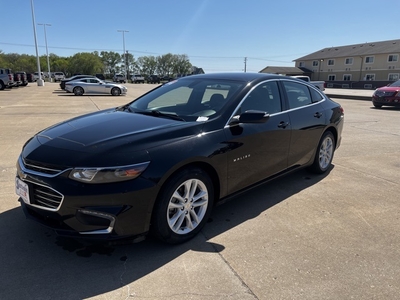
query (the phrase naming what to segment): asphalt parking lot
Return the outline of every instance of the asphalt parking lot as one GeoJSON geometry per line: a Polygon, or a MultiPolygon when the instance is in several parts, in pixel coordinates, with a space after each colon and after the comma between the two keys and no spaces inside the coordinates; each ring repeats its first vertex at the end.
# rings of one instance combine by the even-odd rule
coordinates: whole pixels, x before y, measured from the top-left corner
{"type": "Polygon", "coordinates": [[[25,141],[38,131],[50,125],[78,115],[123,104],[155,86],[144,84],[127,84],[128,96],[76,96],[60,91],[57,83],[47,83],[43,88],[31,83],[26,87],[0,91],[0,184],[0,299],[258,299],[398,299],[400,294],[400,182],[400,109],[390,108],[374,109],[370,101],[336,99],[345,109],[345,119],[342,144],[335,154],[332,170],[324,175],[313,175],[304,170],[266,184],[216,208],[204,230],[193,240],[178,246],[164,245],[150,238],[140,243],[128,245],[91,245],[59,238],[52,231],[25,219],[14,191],[15,163],[25,141]]]}

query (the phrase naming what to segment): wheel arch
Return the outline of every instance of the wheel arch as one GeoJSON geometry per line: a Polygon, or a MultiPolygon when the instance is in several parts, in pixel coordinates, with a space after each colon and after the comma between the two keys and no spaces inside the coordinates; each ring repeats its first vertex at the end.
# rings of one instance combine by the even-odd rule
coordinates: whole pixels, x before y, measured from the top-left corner
{"type": "MultiPolygon", "coordinates": [[[[156,196],[148,218],[149,223],[147,228],[149,232],[157,238],[165,242],[174,244],[184,242],[193,237],[193,235],[190,236],[181,240],[174,237],[175,233],[167,235],[160,225],[162,223],[158,217],[160,213],[159,208],[163,206],[163,199],[165,191],[168,190],[169,183],[174,183],[174,176],[186,176],[185,170],[198,169],[205,173],[209,178],[211,182],[213,190],[213,205],[209,206],[208,215],[209,215],[218,199],[219,192],[220,188],[220,184],[216,170],[208,163],[199,161],[200,162],[192,162],[181,166],[166,176],[165,180],[163,180],[156,196]]],[[[205,218],[200,222],[204,224],[197,229],[201,230],[207,220],[207,215],[205,218]]],[[[192,233],[188,233],[189,235],[192,233]]]]}
{"type": "Polygon", "coordinates": [[[214,206],[218,201],[220,193],[221,186],[219,177],[216,170],[209,163],[200,161],[195,161],[197,162],[192,162],[185,164],[174,170],[165,177],[160,183],[160,187],[154,200],[153,204],[150,209],[149,214],[149,229],[151,228],[151,224],[153,219],[154,212],[154,208],[160,200],[164,191],[168,184],[169,180],[179,173],[185,170],[185,169],[198,168],[205,172],[210,178],[213,184],[214,194],[213,193],[214,199],[214,206]]]}
{"type": "Polygon", "coordinates": [[[329,127],[322,133],[321,138],[322,136],[322,135],[329,131],[330,132],[333,134],[335,141],[335,149],[337,148],[338,138],[338,133],[336,128],[332,126],[330,127],[329,127]]]}
{"type": "Polygon", "coordinates": [[[164,180],[162,180],[160,184],[161,186],[157,194],[155,202],[156,203],[160,197],[166,185],[170,179],[171,178],[177,174],[185,170],[185,169],[198,168],[204,171],[210,178],[213,184],[214,194],[214,206],[217,201],[218,201],[220,193],[221,184],[220,183],[220,179],[217,172],[213,166],[206,162],[202,161],[198,161],[194,162],[191,162],[183,165],[169,173],[168,174],[164,180]]]}

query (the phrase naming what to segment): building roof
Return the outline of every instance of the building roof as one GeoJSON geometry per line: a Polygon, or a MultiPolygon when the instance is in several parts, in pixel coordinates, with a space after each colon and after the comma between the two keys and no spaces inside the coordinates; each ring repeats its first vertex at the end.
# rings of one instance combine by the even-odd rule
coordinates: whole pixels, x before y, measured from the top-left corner
{"type": "Polygon", "coordinates": [[[270,73],[274,74],[293,75],[300,75],[311,71],[308,70],[303,68],[293,67],[289,67],[271,66],[267,66],[258,73],[270,73]]]}
{"type": "Polygon", "coordinates": [[[334,58],[345,57],[364,56],[369,55],[399,53],[400,51],[400,39],[396,39],[398,40],[393,40],[377,42],[366,43],[326,48],[294,60],[294,61],[313,60],[325,59],[334,58]]]}

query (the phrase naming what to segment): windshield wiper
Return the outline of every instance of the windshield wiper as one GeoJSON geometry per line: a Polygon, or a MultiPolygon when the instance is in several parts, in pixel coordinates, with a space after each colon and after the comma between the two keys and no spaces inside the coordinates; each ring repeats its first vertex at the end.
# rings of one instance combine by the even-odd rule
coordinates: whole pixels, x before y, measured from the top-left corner
{"type": "Polygon", "coordinates": [[[165,113],[158,110],[150,110],[148,111],[135,111],[136,113],[153,116],[158,117],[164,117],[169,118],[175,120],[181,121],[185,121],[184,119],[175,114],[171,113],[165,113]]]}
{"type": "Polygon", "coordinates": [[[119,111],[124,111],[126,110],[130,112],[133,112],[130,106],[130,104],[128,104],[118,107],[116,107],[116,110],[119,111]]]}

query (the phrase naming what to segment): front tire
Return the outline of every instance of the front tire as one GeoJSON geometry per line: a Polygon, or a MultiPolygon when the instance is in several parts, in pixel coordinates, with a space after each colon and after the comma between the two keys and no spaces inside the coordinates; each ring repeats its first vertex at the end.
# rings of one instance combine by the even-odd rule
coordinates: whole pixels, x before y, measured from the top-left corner
{"type": "Polygon", "coordinates": [[[114,96],[119,96],[121,94],[121,90],[118,88],[115,87],[111,90],[111,94],[114,96]]]}
{"type": "Polygon", "coordinates": [[[380,109],[382,106],[383,105],[373,103],[374,107],[380,109]]]}
{"type": "Polygon", "coordinates": [[[204,226],[211,212],[214,201],[214,190],[212,182],[210,178],[203,170],[196,168],[191,168],[179,172],[164,184],[154,208],[152,219],[151,230],[156,237],[162,241],[172,244],[177,244],[185,242],[194,237],[204,226]]]}
{"type": "Polygon", "coordinates": [[[309,169],[315,173],[321,174],[327,171],[331,165],[335,149],[335,139],[333,135],[330,131],[326,131],[323,135],[318,145],[313,164],[309,169]]]}
{"type": "Polygon", "coordinates": [[[78,86],[77,88],[76,86],[73,90],[73,91],[76,96],[80,96],[84,94],[84,92],[83,88],[78,86]]]}

